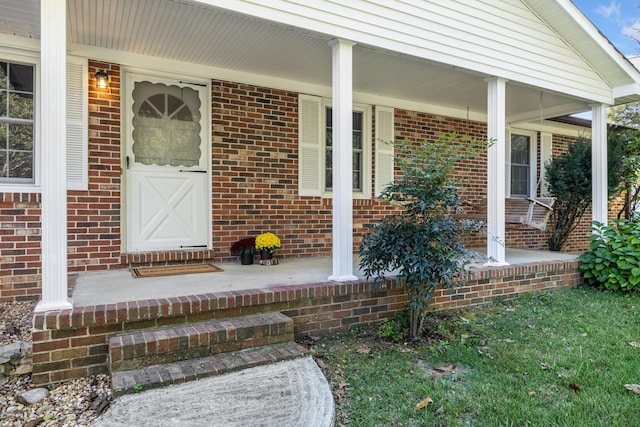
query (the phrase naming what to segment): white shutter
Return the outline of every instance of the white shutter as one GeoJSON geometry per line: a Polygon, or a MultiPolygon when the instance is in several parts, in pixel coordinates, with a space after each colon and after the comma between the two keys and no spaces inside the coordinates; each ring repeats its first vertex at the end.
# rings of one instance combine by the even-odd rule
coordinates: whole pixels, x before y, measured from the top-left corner
{"type": "Polygon", "coordinates": [[[394,128],[394,112],[393,108],[375,106],[375,112],[376,116],[375,121],[375,135],[376,139],[375,152],[375,195],[379,196],[382,192],[394,179],[394,147],[391,143],[395,141],[394,128]]]}
{"type": "Polygon", "coordinates": [[[541,197],[549,197],[549,192],[547,188],[546,170],[545,169],[547,163],[551,160],[552,156],[552,134],[546,133],[541,133],[541,154],[540,177],[540,193],[541,197]]]}
{"type": "Polygon", "coordinates": [[[66,109],[67,126],[66,130],[67,146],[67,189],[72,190],[88,190],[88,82],[87,60],[75,57],[67,57],[67,87],[66,94],[67,98],[66,109]]]}
{"type": "Polygon", "coordinates": [[[299,148],[298,160],[299,178],[299,196],[321,196],[321,176],[322,170],[320,162],[322,158],[321,153],[322,146],[321,139],[321,98],[302,94],[299,97],[299,148]]]}

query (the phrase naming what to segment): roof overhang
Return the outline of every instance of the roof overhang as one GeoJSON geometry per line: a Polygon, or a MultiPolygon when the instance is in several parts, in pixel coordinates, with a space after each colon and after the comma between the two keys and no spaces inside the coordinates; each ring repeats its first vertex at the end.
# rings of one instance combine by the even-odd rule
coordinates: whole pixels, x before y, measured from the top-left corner
{"type": "MultiPolygon", "coordinates": [[[[228,4],[248,4],[252,2],[229,2],[170,0],[112,0],[108,2],[93,0],[68,0],[68,45],[70,53],[129,66],[176,74],[180,73],[209,78],[222,79],[331,96],[331,50],[327,43],[336,35],[275,21],[273,17],[252,16],[229,9],[228,4]]],[[[354,100],[480,120],[486,118],[487,90],[485,79],[491,76],[489,72],[467,69],[362,43],[354,46],[354,100]]],[[[569,0],[521,0],[534,12],[553,26],[561,37],[572,45],[611,87],[610,103],[619,103],[640,100],[640,73],[608,41],[569,0]]],[[[588,96],[569,95],[533,84],[510,80],[507,89],[507,123],[531,121],[589,110],[594,100],[588,96]]],[[[9,44],[31,46],[39,39],[40,2],[33,0],[4,0],[0,6],[0,46],[9,44]]]]}

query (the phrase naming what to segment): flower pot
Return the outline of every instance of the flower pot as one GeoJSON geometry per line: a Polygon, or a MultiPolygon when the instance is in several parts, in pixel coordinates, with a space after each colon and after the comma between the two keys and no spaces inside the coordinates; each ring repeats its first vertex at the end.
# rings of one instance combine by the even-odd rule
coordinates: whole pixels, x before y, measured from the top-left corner
{"type": "Polygon", "coordinates": [[[249,251],[242,251],[240,255],[241,264],[244,265],[249,265],[253,264],[253,253],[249,251]]]}
{"type": "Polygon", "coordinates": [[[263,260],[269,260],[273,258],[273,253],[267,250],[260,250],[260,259],[263,260]]]}

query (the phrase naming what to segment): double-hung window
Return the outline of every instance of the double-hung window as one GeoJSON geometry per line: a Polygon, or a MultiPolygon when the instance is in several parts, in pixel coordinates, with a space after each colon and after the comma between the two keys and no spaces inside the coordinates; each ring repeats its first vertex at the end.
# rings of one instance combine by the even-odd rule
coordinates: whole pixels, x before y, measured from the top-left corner
{"type": "Polygon", "coordinates": [[[511,197],[522,197],[535,196],[536,188],[536,133],[527,131],[514,130],[510,133],[507,151],[507,172],[508,176],[507,183],[507,194],[511,197]]]}
{"type": "Polygon", "coordinates": [[[31,184],[35,182],[34,171],[35,153],[34,149],[35,145],[34,121],[35,113],[35,66],[30,64],[0,60],[0,183],[31,184]]]}
{"type": "MultiPolygon", "coordinates": [[[[0,51],[0,191],[39,191],[39,144],[48,142],[38,135],[39,107],[38,75],[39,57],[31,52],[17,54],[0,51]]],[[[66,116],[67,188],[71,190],[86,190],[88,185],[88,85],[88,68],[86,59],[68,55],[67,60],[66,91],[66,116]]]]}
{"type": "MultiPolygon", "coordinates": [[[[372,199],[372,188],[375,184],[375,194],[378,195],[393,179],[394,168],[393,161],[393,146],[385,143],[394,139],[394,113],[392,108],[375,106],[375,118],[372,113],[374,107],[370,105],[354,104],[352,108],[352,135],[351,139],[352,157],[352,174],[351,183],[354,198],[372,199]],[[375,120],[375,129],[372,128],[375,120]],[[373,174],[375,164],[375,177],[373,174]]],[[[333,180],[333,163],[335,142],[331,100],[309,95],[300,94],[298,112],[299,129],[298,164],[299,192],[300,196],[309,196],[332,197],[332,191],[336,184],[333,180]]]]}
{"type": "MultiPolygon", "coordinates": [[[[364,185],[363,179],[364,167],[364,130],[363,126],[364,118],[364,111],[353,111],[352,116],[352,159],[352,188],[354,193],[362,193],[364,185]]],[[[332,107],[325,107],[325,170],[324,191],[329,192],[332,190],[333,158],[332,154],[333,150],[333,130],[332,107]]]]}

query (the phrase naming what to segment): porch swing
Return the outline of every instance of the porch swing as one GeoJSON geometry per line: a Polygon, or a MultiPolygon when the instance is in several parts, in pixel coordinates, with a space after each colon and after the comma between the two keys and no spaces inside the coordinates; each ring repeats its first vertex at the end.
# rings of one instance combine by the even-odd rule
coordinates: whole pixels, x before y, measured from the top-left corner
{"type": "MultiPolygon", "coordinates": [[[[518,198],[507,197],[505,200],[505,223],[512,224],[522,224],[541,231],[545,231],[547,224],[552,212],[556,199],[552,197],[524,197],[518,198]]],[[[454,214],[458,218],[486,221],[487,217],[487,199],[485,198],[475,203],[467,202],[466,205],[471,207],[470,211],[463,210],[454,214]]]]}
{"type": "Polygon", "coordinates": [[[552,197],[527,197],[523,198],[505,198],[505,222],[515,224],[523,224],[527,226],[544,232],[550,216],[556,199],[552,197]]]}

